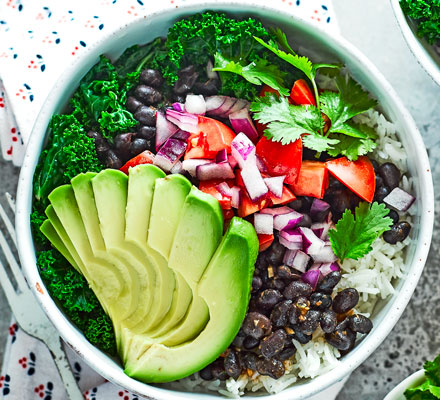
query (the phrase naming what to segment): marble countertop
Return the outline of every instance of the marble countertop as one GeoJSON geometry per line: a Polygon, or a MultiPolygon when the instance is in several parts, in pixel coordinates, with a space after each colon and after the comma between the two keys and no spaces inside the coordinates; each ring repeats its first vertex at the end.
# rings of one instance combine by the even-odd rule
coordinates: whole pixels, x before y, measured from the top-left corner
{"type": "MultiPolygon", "coordinates": [[[[435,84],[416,61],[402,37],[388,1],[380,0],[333,0],[342,34],[368,56],[382,72],[397,92],[414,118],[422,134],[429,153],[435,186],[440,185],[440,87],[435,84]]],[[[440,249],[440,224],[436,221],[432,246],[425,270],[413,297],[402,317],[386,340],[370,358],[353,373],[336,400],[380,400],[399,382],[413,372],[421,368],[424,360],[432,358],[440,352],[440,291],[437,286],[440,281],[440,260],[437,255],[440,249]]],[[[0,160],[0,193],[7,191],[15,193],[19,170],[8,163],[0,160]]],[[[0,293],[0,362],[3,354],[3,349],[10,317],[10,311],[2,291],[0,293]]],[[[436,210],[440,204],[440,195],[436,194],[436,210]]]]}

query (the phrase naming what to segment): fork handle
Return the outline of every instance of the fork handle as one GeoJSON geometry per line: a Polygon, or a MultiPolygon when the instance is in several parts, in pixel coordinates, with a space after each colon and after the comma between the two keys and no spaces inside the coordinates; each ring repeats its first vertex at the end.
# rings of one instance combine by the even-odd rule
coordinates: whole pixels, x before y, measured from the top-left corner
{"type": "Polygon", "coordinates": [[[57,337],[56,339],[47,344],[54,360],[63,382],[67,393],[70,400],[84,400],[84,397],[79,388],[75,378],[73,374],[60,337],[57,337]]]}

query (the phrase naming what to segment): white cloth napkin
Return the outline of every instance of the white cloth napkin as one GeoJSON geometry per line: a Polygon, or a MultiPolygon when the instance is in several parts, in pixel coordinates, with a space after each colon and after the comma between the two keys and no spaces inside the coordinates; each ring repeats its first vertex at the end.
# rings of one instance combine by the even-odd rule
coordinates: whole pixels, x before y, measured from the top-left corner
{"type": "MultiPolygon", "coordinates": [[[[74,1],[46,0],[5,0],[0,3],[0,144],[2,157],[18,166],[21,165],[26,144],[37,116],[53,85],[73,59],[81,54],[84,48],[121,25],[143,14],[152,5],[151,0],[78,0],[74,1]]],[[[66,400],[66,393],[48,350],[43,344],[24,333],[13,322],[10,327],[0,380],[0,395],[7,400],[26,400],[31,399],[54,400],[66,400]]],[[[79,385],[87,400],[141,400],[137,396],[104,380],[79,359],[73,352],[69,352],[69,357],[79,385]]],[[[329,30],[338,31],[331,0],[272,0],[288,10],[329,30]]],[[[161,0],[173,7],[190,4],[192,0],[161,0]]],[[[340,388],[335,388],[313,399],[333,399],[340,388]]]]}

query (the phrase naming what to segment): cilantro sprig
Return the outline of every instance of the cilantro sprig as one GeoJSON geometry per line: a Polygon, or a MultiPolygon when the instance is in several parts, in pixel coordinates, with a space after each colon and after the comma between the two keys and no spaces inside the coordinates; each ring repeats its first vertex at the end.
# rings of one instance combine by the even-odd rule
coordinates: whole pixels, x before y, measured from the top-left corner
{"type": "Polygon", "coordinates": [[[404,394],[406,399],[411,400],[433,400],[440,399],[440,354],[432,361],[426,361],[424,365],[426,381],[420,385],[416,387],[407,389],[404,394]]]}
{"type": "Polygon", "coordinates": [[[344,213],[342,217],[333,229],[329,231],[329,237],[332,248],[337,257],[342,261],[347,258],[357,260],[369,253],[372,249],[372,244],[380,235],[391,227],[393,223],[392,219],[387,216],[390,210],[386,208],[384,204],[380,204],[376,202],[370,204],[366,202],[362,202],[355,210],[355,216],[348,208],[344,213]]]}

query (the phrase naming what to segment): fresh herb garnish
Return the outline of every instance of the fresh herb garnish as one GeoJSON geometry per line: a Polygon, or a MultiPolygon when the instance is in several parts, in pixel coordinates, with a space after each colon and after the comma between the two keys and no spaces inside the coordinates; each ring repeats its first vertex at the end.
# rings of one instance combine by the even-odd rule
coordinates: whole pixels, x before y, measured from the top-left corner
{"type": "Polygon", "coordinates": [[[215,67],[212,71],[227,72],[231,72],[240,75],[249,82],[255,85],[260,85],[265,84],[276,90],[283,95],[288,96],[290,91],[284,87],[284,78],[286,74],[285,72],[280,70],[276,65],[270,64],[266,59],[258,59],[243,67],[240,63],[229,60],[219,53],[216,53],[215,58],[215,67]]]}
{"type": "Polygon", "coordinates": [[[283,144],[287,144],[295,141],[305,134],[302,139],[306,146],[317,151],[324,151],[331,145],[337,143],[337,140],[320,135],[318,132],[322,127],[324,123],[321,114],[315,106],[296,106],[289,104],[287,98],[273,94],[268,94],[259,98],[251,104],[251,109],[254,113],[254,118],[263,124],[268,124],[265,133],[266,137],[283,144]]]}
{"type": "Polygon", "coordinates": [[[440,399],[440,354],[432,362],[426,361],[424,365],[426,381],[420,385],[414,388],[410,388],[406,390],[404,394],[407,400],[433,400],[440,399]]]}
{"type": "Polygon", "coordinates": [[[391,218],[387,217],[389,210],[383,204],[362,202],[355,210],[355,216],[348,208],[344,213],[342,217],[333,229],[329,231],[329,237],[332,248],[337,257],[342,261],[346,258],[357,260],[367,254],[372,250],[371,246],[378,237],[392,226],[393,222],[391,218]]]}
{"type": "Polygon", "coordinates": [[[419,37],[423,37],[431,44],[435,44],[440,38],[440,3],[436,0],[400,0],[401,7],[404,13],[417,22],[417,34],[419,37]]]}

